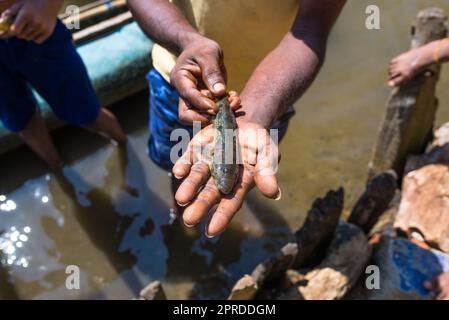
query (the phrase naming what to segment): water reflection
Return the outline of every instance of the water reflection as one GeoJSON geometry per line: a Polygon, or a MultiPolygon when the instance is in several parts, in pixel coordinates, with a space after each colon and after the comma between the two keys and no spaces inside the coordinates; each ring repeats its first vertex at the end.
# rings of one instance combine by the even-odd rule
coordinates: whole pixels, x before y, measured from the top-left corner
{"type": "MultiPolygon", "coordinates": [[[[0,159],[0,175],[9,183],[2,184],[0,192],[5,195],[2,202],[14,201],[16,208],[11,211],[0,211],[2,229],[2,261],[0,295],[13,297],[45,299],[55,298],[112,299],[116,298],[129,299],[150,281],[161,280],[170,298],[225,298],[234,281],[252,270],[257,262],[265,258],[284,243],[290,230],[283,216],[256,197],[253,202],[264,203],[257,210],[257,215],[253,214],[250,204],[246,204],[236,220],[222,236],[210,241],[204,235],[204,225],[191,229],[186,228],[179,220],[170,215],[171,194],[169,180],[166,174],[155,167],[144,152],[147,138],[146,121],[139,117],[130,117],[119,112],[119,117],[125,124],[125,129],[130,134],[130,143],[126,149],[117,148],[106,144],[104,140],[94,137],[88,133],[68,129],[54,137],[58,140],[63,135],[64,139],[58,146],[68,163],[64,171],[66,178],[58,179],[35,166],[38,162],[31,156],[24,156],[19,152],[14,159],[11,154],[0,159]],[[72,293],[65,288],[65,266],[74,264],[79,266],[81,271],[81,290],[72,293]],[[14,173],[1,163],[20,159],[25,162],[16,165],[14,173]],[[25,180],[31,171],[39,177],[25,180]],[[7,260],[16,255],[13,264],[9,265],[7,260]]],[[[137,98],[136,108],[145,108],[146,99],[137,98]]]]}

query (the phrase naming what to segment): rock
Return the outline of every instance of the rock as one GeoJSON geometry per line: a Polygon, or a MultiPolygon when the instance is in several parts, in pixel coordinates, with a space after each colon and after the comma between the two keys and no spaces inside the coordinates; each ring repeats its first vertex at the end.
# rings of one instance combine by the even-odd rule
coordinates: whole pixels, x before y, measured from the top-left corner
{"type": "Polygon", "coordinates": [[[423,286],[424,282],[433,278],[441,273],[449,270],[449,256],[441,252],[434,250],[426,250],[405,239],[395,239],[383,238],[381,242],[375,247],[374,262],[379,268],[380,284],[380,289],[375,289],[369,290],[369,299],[404,299],[408,300],[413,299],[430,299],[429,293],[423,286]]]}
{"type": "Polygon", "coordinates": [[[307,215],[305,222],[301,228],[295,233],[296,241],[298,245],[298,254],[294,263],[295,268],[310,267],[317,265],[324,257],[327,248],[331,240],[338,222],[342,213],[344,200],[344,191],[342,187],[337,191],[329,191],[323,199],[319,198],[313,204],[307,215]]]}
{"type": "MultiPolygon", "coordinates": [[[[413,79],[393,89],[387,103],[386,112],[379,131],[377,140],[369,167],[369,178],[389,169],[395,170],[401,180],[408,155],[422,153],[431,139],[438,101],[434,95],[440,72],[440,66],[434,65],[413,79]]],[[[412,48],[417,48],[435,40],[445,38],[447,33],[447,18],[443,10],[435,8],[430,8],[420,11],[412,29],[412,48]]]]}
{"type": "Polygon", "coordinates": [[[390,203],[394,197],[397,187],[397,175],[392,169],[376,176],[368,183],[365,191],[355,205],[347,221],[358,226],[366,233],[368,234],[369,232],[377,222],[379,218],[388,208],[390,203]]]}
{"type": "Polygon", "coordinates": [[[304,284],[298,286],[298,292],[305,300],[333,300],[342,299],[357,282],[371,256],[371,246],[368,244],[367,237],[361,229],[354,225],[341,221],[339,223],[334,236],[328,250],[327,256],[320,265],[305,275],[304,284]]]}
{"type": "Polygon", "coordinates": [[[140,298],[146,300],[167,300],[166,296],[161,283],[158,281],[154,281],[141,290],[140,294],[140,298]]]}
{"type": "Polygon", "coordinates": [[[253,278],[249,275],[246,275],[240,279],[235,285],[232,290],[228,298],[228,300],[252,300],[255,296],[256,295],[258,290],[257,285],[253,278]]]}
{"type": "Polygon", "coordinates": [[[442,147],[447,144],[449,143],[449,122],[448,122],[439,127],[434,133],[434,138],[432,144],[428,148],[433,149],[437,147],[442,147]]]}
{"type": "Polygon", "coordinates": [[[418,231],[429,245],[445,252],[449,254],[449,166],[438,164],[434,165],[429,165],[415,171],[410,172],[404,179],[403,188],[403,194],[398,213],[395,220],[394,227],[404,232],[409,236],[414,232],[418,231]]]}
{"type": "Polygon", "coordinates": [[[273,282],[280,279],[291,265],[294,261],[298,252],[298,247],[296,243],[289,243],[282,248],[280,254],[267,260],[256,267],[251,275],[254,280],[259,288],[261,289],[273,282]]]}
{"type": "Polygon", "coordinates": [[[434,137],[433,141],[429,146],[427,151],[425,154],[417,155],[412,155],[408,157],[404,172],[407,174],[412,171],[416,170],[429,164],[449,164],[449,123],[446,123],[434,132],[434,137]]]}

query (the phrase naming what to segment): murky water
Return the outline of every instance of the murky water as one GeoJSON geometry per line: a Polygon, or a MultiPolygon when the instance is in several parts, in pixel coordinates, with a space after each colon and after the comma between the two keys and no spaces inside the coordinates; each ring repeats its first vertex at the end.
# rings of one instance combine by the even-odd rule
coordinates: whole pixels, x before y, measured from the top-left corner
{"type": "MultiPolygon", "coordinates": [[[[190,231],[177,222],[171,223],[168,209],[171,203],[170,189],[166,173],[158,169],[146,156],[146,93],[133,97],[114,107],[130,138],[126,151],[113,147],[100,138],[75,128],[58,129],[53,135],[66,163],[65,170],[67,181],[57,181],[28,149],[24,148],[0,157],[0,255],[0,297],[41,299],[58,298],[108,299],[133,297],[144,285],[153,280],[161,280],[170,298],[225,298],[233,282],[275,251],[290,237],[290,231],[300,226],[314,198],[342,185],[346,191],[346,207],[350,208],[361,192],[366,176],[366,169],[389,90],[385,85],[386,67],[390,58],[409,47],[410,23],[419,9],[436,4],[449,12],[448,1],[397,0],[373,1],[350,0],[331,37],[326,64],[316,82],[297,105],[298,114],[292,121],[288,135],[281,145],[282,159],[279,175],[284,197],[280,202],[265,201],[255,191],[226,232],[216,239],[210,240],[203,235],[204,225],[190,231]],[[368,4],[377,4],[381,7],[382,30],[370,31],[364,28],[365,9],[368,4]],[[65,287],[65,268],[69,265],[78,265],[82,273],[81,290],[68,291],[65,287]]],[[[449,71],[446,67],[439,85],[440,108],[438,122],[449,120],[449,71]]]]}

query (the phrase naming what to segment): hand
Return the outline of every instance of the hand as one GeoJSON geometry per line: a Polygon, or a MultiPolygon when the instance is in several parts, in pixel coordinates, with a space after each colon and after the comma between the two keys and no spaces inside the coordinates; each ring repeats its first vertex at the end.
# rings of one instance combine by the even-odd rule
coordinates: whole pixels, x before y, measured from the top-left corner
{"type": "Polygon", "coordinates": [[[441,300],[449,300],[449,272],[445,272],[431,280],[424,283],[424,287],[428,290],[429,290],[431,295],[434,299],[441,300]]]}
{"type": "Polygon", "coordinates": [[[188,226],[194,226],[207,216],[212,207],[218,204],[217,208],[211,216],[206,228],[206,235],[211,238],[222,232],[242,205],[245,197],[255,183],[258,188],[266,197],[280,200],[281,193],[275,173],[279,157],[278,148],[269,135],[267,130],[260,125],[246,121],[241,118],[237,119],[238,127],[238,137],[242,164],[239,179],[230,195],[225,196],[219,192],[211,175],[208,163],[201,151],[213,146],[214,132],[212,124],[206,127],[193,137],[186,152],[175,164],[173,170],[174,176],[179,179],[185,178],[176,192],[175,199],[180,206],[186,206],[183,215],[184,223],[188,226]]]}
{"type": "MultiPolygon", "coordinates": [[[[181,122],[187,125],[192,125],[193,122],[199,122],[203,125],[211,124],[212,116],[209,114],[205,114],[199,113],[195,110],[188,108],[186,103],[183,99],[179,99],[179,108],[178,112],[179,118],[181,122]]],[[[241,102],[240,98],[235,91],[229,91],[228,96],[229,94],[229,102],[232,109],[236,112],[241,106],[241,102]]],[[[201,89],[200,92],[202,95],[208,98],[213,101],[215,99],[213,95],[209,90],[205,89],[201,89]]]]}
{"type": "Polygon", "coordinates": [[[55,28],[57,19],[57,15],[62,4],[62,0],[21,0],[13,5],[7,12],[16,17],[10,29],[12,35],[24,40],[33,41],[39,44],[41,44],[51,36],[55,28]]]}
{"type": "Polygon", "coordinates": [[[429,66],[433,63],[433,58],[434,44],[432,43],[426,45],[406,52],[393,59],[390,63],[389,67],[388,84],[390,86],[397,86],[402,84],[410,80],[418,74],[423,71],[429,66]]]}
{"type": "Polygon", "coordinates": [[[219,45],[215,42],[204,37],[200,37],[187,46],[178,57],[176,64],[170,75],[170,82],[177,90],[180,96],[180,103],[179,107],[181,120],[186,124],[192,124],[193,121],[199,121],[204,124],[210,122],[208,115],[215,115],[218,110],[213,97],[219,97],[226,94],[226,71],[223,62],[223,54],[219,45]],[[211,92],[207,95],[205,92],[211,92]]]}

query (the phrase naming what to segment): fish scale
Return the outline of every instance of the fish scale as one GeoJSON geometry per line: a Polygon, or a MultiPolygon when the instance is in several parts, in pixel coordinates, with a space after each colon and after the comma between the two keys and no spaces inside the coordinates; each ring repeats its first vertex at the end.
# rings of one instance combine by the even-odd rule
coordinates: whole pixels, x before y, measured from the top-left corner
{"type": "Polygon", "coordinates": [[[214,130],[214,145],[212,158],[211,171],[213,177],[216,185],[220,192],[224,194],[229,194],[233,189],[237,181],[239,172],[239,167],[236,161],[237,143],[236,135],[234,134],[237,127],[235,116],[233,111],[228,101],[228,97],[226,96],[217,100],[218,112],[213,122],[214,130]],[[226,144],[230,142],[232,143],[232,149],[226,144]],[[228,157],[225,156],[230,152],[233,154],[228,154],[228,157]]]}

